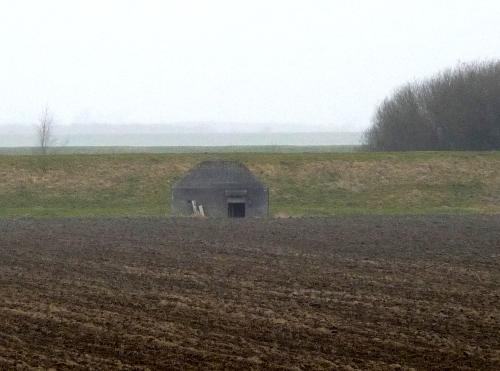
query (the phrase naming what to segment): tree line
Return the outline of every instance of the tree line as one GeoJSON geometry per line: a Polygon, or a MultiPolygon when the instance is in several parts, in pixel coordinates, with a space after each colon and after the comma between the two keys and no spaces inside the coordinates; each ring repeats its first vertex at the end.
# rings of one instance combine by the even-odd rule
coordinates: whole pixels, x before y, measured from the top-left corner
{"type": "Polygon", "coordinates": [[[373,119],[372,127],[365,133],[365,144],[368,149],[380,151],[439,150],[500,150],[500,61],[464,64],[457,67],[446,70],[427,80],[410,83],[400,88],[390,97],[385,99],[377,109],[373,119]]]}

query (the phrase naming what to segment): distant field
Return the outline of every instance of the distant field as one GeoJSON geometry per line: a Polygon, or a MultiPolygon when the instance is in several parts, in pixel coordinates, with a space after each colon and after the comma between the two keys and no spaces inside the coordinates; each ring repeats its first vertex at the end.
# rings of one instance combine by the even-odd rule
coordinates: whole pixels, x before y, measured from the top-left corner
{"type": "MultiPolygon", "coordinates": [[[[261,146],[249,145],[247,146],[151,146],[147,147],[143,146],[94,146],[72,147],[67,146],[61,147],[55,147],[50,149],[51,154],[120,154],[143,153],[309,153],[352,152],[357,151],[362,146],[350,145],[330,145],[308,146],[282,145],[267,145],[261,146]]],[[[9,155],[33,155],[39,153],[39,149],[34,147],[0,147],[0,154],[9,155]]]]}
{"type": "Polygon", "coordinates": [[[0,156],[0,217],[34,216],[41,217],[68,216],[157,216],[170,214],[170,186],[190,168],[202,160],[218,158],[239,160],[243,162],[270,187],[270,206],[272,216],[315,216],[357,214],[500,213],[500,152],[485,152],[481,153],[461,152],[406,153],[324,152],[311,153],[235,152],[205,153],[200,149],[200,153],[68,154],[41,156],[11,155],[0,156]]]}

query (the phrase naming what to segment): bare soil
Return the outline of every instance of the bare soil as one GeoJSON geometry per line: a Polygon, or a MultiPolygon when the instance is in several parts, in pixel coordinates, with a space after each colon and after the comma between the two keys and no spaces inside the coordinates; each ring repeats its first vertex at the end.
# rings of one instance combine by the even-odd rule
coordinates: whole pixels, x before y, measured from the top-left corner
{"type": "Polygon", "coordinates": [[[500,369],[500,216],[392,217],[367,216],[363,217],[224,221],[156,218],[108,219],[0,220],[0,369],[54,368],[59,369],[187,369],[191,368],[266,369],[500,369]]]}

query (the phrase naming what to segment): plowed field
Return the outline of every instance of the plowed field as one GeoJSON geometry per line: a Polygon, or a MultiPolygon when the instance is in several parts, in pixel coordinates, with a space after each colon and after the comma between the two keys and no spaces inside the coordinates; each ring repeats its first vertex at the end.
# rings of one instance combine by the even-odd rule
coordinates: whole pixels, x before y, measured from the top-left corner
{"type": "Polygon", "coordinates": [[[169,369],[173,368],[280,369],[500,369],[500,216],[397,217],[362,217],[225,221],[157,218],[111,219],[0,220],[0,369],[27,369],[36,367],[62,369],[169,369]]]}

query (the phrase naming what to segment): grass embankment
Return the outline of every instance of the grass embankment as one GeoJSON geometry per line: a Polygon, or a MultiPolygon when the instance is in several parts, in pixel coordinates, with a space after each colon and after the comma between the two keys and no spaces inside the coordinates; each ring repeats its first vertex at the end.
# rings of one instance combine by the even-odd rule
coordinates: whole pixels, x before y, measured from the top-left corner
{"type": "Polygon", "coordinates": [[[32,216],[116,216],[169,215],[170,186],[197,162],[212,158],[241,160],[271,188],[271,215],[291,216],[349,214],[490,213],[500,213],[500,153],[443,152],[439,153],[302,153],[280,154],[274,153],[166,154],[73,155],[25,156],[0,156],[0,217],[32,216]]]}

